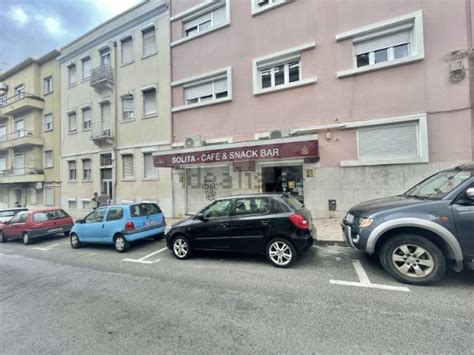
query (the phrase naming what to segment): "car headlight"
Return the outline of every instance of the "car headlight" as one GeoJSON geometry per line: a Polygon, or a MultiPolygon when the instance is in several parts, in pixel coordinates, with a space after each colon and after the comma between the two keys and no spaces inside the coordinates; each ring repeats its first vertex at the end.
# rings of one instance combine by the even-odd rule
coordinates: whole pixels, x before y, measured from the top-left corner
{"type": "Polygon", "coordinates": [[[370,226],[374,221],[374,219],[368,218],[362,218],[362,217],[358,219],[357,226],[359,228],[366,228],[370,226]]]}

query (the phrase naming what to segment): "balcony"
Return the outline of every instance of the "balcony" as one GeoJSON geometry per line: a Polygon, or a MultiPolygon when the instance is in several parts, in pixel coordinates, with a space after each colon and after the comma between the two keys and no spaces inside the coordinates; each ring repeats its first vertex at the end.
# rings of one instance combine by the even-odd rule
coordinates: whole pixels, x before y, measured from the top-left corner
{"type": "Polygon", "coordinates": [[[34,109],[43,110],[44,104],[44,100],[40,97],[33,94],[27,93],[20,93],[6,99],[2,102],[0,102],[0,115],[15,115],[20,113],[26,111],[34,109]]]}
{"type": "Polygon", "coordinates": [[[41,161],[31,160],[23,162],[23,164],[19,164],[21,167],[15,167],[11,169],[6,169],[0,170],[0,183],[26,183],[45,182],[44,173],[41,161]]]}
{"type": "Polygon", "coordinates": [[[12,133],[4,136],[0,136],[0,150],[4,150],[8,149],[24,147],[31,146],[44,146],[44,139],[38,135],[31,131],[23,130],[19,130],[12,133]]]}
{"type": "Polygon", "coordinates": [[[107,64],[105,64],[93,69],[91,72],[90,82],[90,86],[94,88],[94,89],[98,94],[105,90],[113,90],[114,84],[114,76],[113,67],[107,64]]]}
{"type": "Polygon", "coordinates": [[[106,145],[110,145],[114,143],[115,135],[114,128],[111,121],[105,121],[92,124],[91,139],[96,145],[101,146],[106,145]]]}

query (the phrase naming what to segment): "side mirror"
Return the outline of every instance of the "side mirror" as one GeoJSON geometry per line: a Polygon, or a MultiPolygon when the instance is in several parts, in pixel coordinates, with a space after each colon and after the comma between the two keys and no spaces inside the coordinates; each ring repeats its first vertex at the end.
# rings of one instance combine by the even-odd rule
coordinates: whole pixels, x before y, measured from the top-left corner
{"type": "Polygon", "coordinates": [[[472,200],[474,200],[474,187],[470,187],[472,188],[468,188],[466,192],[467,197],[472,200]]]}
{"type": "Polygon", "coordinates": [[[208,221],[208,219],[203,213],[200,213],[196,214],[196,219],[198,219],[204,222],[208,221]]]}

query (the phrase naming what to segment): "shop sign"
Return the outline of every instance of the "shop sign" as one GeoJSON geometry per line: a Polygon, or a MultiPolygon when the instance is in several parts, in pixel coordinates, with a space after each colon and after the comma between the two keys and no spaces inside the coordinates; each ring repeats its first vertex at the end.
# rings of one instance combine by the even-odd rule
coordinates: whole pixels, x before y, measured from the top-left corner
{"type": "Polygon", "coordinates": [[[172,167],[186,165],[214,163],[247,161],[264,160],[272,160],[296,158],[315,158],[319,157],[318,140],[309,140],[307,141],[301,141],[270,144],[262,144],[250,146],[240,146],[233,148],[214,149],[194,151],[182,153],[169,151],[156,153],[154,155],[154,167],[172,167]]]}

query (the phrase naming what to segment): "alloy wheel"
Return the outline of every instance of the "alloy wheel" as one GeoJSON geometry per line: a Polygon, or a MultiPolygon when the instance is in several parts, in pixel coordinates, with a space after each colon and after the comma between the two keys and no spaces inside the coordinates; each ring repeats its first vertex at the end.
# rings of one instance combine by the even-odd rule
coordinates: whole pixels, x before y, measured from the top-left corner
{"type": "Polygon", "coordinates": [[[180,238],[176,240],[173,245],[173,249],[175,254],[178,258],[184,258],[188,253],[189,249],[188,245],[186,241],[180,238]]]}
{"type": "Polygon", "coordinates": [[[269,256],[274,263],[280,266],[284,266],[291,262],[293,255],[293,254],[290,247],[285,242],[281,241],[276,241],[270,245],[269,250],[269,256]]]}
{"type": "Polygon", "coordinates": [[[122,251],[124,249],[125,245],[125,241],[122,237],[118,237],[120,238],[117,238],[115,243],[116,247],[117,250],[122,251]]]}
{"type": "Polygon", "coordinates": [[[433,272],[435,265],[433,257],[426,249],[414,244],[403,244],[394,249],[392,256],[392,263],[399,272],[405,276],[413,278],[420,278],[428,276],[433,272]]]}
{"type": "Polygon", "coordinates": [[[78,247],[80,243],[77,235],[75,234],[71,234],[71,244],[73,248],[77,248],[78,247]]]}

